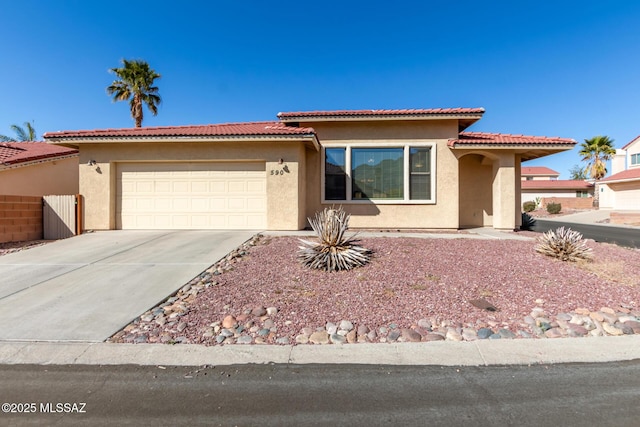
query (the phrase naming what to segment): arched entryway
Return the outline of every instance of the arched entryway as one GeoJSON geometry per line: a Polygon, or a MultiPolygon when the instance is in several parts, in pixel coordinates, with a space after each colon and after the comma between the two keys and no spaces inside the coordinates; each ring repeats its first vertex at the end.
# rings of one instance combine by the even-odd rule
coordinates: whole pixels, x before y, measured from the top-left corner
{"type": "Polygon", "coordinates": [[[486,156],[481,154],[466,154],[458,159],[459,177],[459,228],[490,227],[493,225],[493,189],[494,173],[493,160],[486,156]]]}

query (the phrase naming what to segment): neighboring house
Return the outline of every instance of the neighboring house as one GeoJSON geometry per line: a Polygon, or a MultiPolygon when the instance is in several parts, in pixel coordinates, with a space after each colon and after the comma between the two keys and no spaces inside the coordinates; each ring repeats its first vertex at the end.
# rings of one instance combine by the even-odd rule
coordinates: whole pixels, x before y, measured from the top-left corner
{"type": "Polygon", "coordinates": [[[600,208],[608,208],[618,210],[640,210],[640,136],[638,136],[616,152],[616,154],[612,160],[612,175],[599,181],[598,185],[599,189],[599,200],[600,208]]]}
{"type": "Polygon", "coordinates": [[[592,201],[579,202],[573,206],[569,206],[572,201],[566,199],[587,198],[592,199],[594,192],[594,184],[583,180],[564,180],[546,181],[539,180],[535,181],[522,181],[522,203],[529,201],[555,199],[561,203],[565,200],[564,207],[586,208],[592,206],[592,201]]]}
{"type": "Polygon", "coordinates": [[[53,195],[65,195],[78,194],[79,189],[78,176],[78,162],[79,157],[77,149],[51,145],[44,142],[6,142],[0,144],[0,195],[34,196],[53,195]]]}
{"type": "Polygon", "coordinates": [[[547,167],[541,166],[522,166],[521,171],[521,180],[526,181],[535,181],[542,180],[544,181],[557,180],[560,175],[560,173],[553,170],[547,167]]]}
{"type": "Polygon", "coordinates": [[[565,199],[576,198],[589,198],[593,197],[594,189],[594,185],[588,181],[580,180],[559,180],[560,173],[546,167],[534,166],[536,167],[527,167],[523,166],[521,174],[521,202],[534,201],[540,201],[552,199],[556,201],[564,202],[564,207],[591,207],[591,202],[584,202],[572,203],[573,201],[565,199]]]}
{"type": "Polygon", "coordinates": [[[80,149],[80,192],[85,198],[85,228],[90,229],[243,229],[296,230],[307,227],[307,218],[326,207],[341,206],[351,214],[351,227],[358,228],[426,229],[431,228],[453,229],[486,226],[498,229],[516,229],[520,223],[520,162],[571,149],[577,142],[571,139],[463,131],[484,115],[483,108],[453,108],[446,109],[326,111],[279,113],[277,121],[192,126],[159,127],[53,132],[44,134],[47,142],[80,149]]]}

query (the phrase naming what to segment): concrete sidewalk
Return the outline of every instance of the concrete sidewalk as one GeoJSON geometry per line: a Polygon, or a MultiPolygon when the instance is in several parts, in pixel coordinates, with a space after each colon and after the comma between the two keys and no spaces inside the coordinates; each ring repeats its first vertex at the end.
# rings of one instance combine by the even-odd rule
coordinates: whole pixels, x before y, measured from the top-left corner
{"type": "Polygon", "coordinates": [[[581,212],[565,215],[544,217],[538,219],[551,221],[572,223],[581,224],[589,224],[598,225],[606,227],[619,227],[637,229],[640,227],[623,224],[613,224],[606,222],[610,217],[612,210],[602,209],[597,210],[592,210],[581,212]]]}
{"type": "Polygon", "coordinates": [[[0,364],[113,365],[131,364],[136,365],[200,366],[207,365],[219,366],[241,364],[355,364],[400,365],[474,366],[612,362],[640,359],[640,334],[619,337],[495,340],[480,340],[472,342],[445,342],[377,344],[315,345],[283,346],[271,345],[232,345],[218,346],[150,344],[73,343],[0,342],[0,364]]]}

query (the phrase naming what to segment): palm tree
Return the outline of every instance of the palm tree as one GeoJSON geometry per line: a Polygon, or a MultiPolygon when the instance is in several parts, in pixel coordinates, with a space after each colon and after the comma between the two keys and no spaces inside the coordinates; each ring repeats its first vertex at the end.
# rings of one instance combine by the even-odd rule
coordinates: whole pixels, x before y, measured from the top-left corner
{"type": "Polygon", "coordinates": [[[154,80],[162,76],[150,68],[147,62],[140,60],[130,60],[122,59],[123,67],[108,70],[118,77],[111,85],[107,87],[107,93],[113,96],[114,102],[129,100],[131,115],[135,122],[135,127],[141,127],[143,119],[143,105],[144,103],[154,116],[157,115],[157,105],[161,104],[161,99],[158,93],[158,87],[153,86],[154,80]]]}
{"type": "Polygon", "coordinates": [[[35,141],[37,138],[36,131],[32,124],[28,122],[24,122],[24,127],[19,126],[14,124],[14,125],[9,126],[16,135],[16,138],[8,137],[10,136],[0,135],[0,142],[16,142],[35,141]]]}
{"type": "Polygon", "coordinates": [[[581,144],[579,153],[582,157],[582,161],[588,162],[585,170],[591,178],[597,181],[601,179],[605,176],[607,171],[606,166],[606,161],[610,160],[615,155],[616,151],[612,144],[615,141],[606,136],[600,136],[600,135],[586,140],[581,144]]]}

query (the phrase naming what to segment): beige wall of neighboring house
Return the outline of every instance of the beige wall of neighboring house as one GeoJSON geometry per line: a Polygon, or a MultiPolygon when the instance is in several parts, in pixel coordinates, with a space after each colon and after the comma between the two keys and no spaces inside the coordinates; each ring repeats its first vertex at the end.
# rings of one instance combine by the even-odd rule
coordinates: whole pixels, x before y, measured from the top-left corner
{"type": "Polygon", "coordinates": [[[616,154],[612,161],[611,176],[607,177],[598,183],[599,201],[599,206],[604,209],[627,210],[640,210],[640,137],[637,137],[624,146],[622,149],[616,150],[616,154]]]}
{"type": "Polygon", "coordinates": [[[57,159],[49,159],[33,162],[0,167],[0,195],[38,196],[47,195],[67,195],[78,194],[79,190],[78,177],[78,155],[69,157],[57,159]]]}

